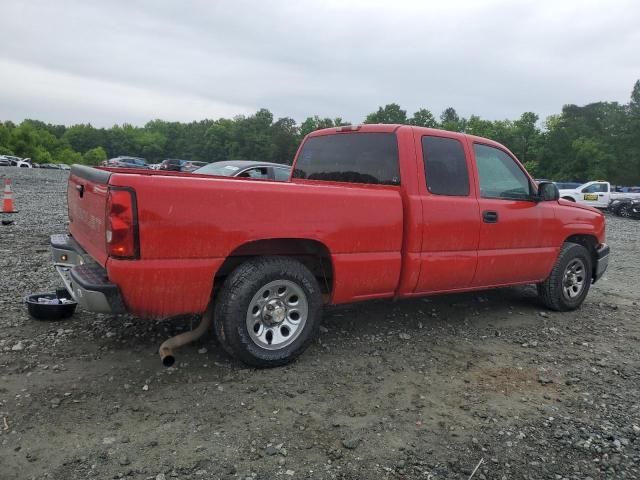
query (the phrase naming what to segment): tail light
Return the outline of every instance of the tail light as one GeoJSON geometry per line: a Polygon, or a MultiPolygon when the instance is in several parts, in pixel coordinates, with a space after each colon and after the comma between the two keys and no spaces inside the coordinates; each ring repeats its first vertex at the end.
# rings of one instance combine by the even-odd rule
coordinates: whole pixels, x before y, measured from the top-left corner
{"type": "Polygon", "coordinates": [[[139,240],[137,210],[137,205],[135,193],[132,189],[115,187],[110,187],[108,192],[106,218],[106,228],[105,232],[107,252],[109,256],[122,259],[134,259],[139,258],[139,240]]]}

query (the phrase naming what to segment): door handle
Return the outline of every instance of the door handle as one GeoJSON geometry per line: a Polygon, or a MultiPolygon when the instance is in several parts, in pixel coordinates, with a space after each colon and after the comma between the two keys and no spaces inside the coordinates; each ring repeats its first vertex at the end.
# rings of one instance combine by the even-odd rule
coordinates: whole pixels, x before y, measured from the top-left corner
{"type": "Polygon", "coordinates": [[[482,215],[483,219],[483,222],[488,223],[497,223],[498,221],[498,212],[494,211],[483,211],[482,215]]]}

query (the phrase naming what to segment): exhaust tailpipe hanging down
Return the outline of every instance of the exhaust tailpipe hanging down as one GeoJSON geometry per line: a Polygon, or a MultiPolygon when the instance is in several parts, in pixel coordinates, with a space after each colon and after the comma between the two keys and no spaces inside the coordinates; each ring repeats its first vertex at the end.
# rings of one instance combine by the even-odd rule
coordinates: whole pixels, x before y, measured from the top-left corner
{"type": "Polygon", "coordinates": [[[169,367],[175,363],[175,350],[180,347],[192,342],[203,336],[208,330],[211,325],[213,317],[213,309],[211,304],[202,316],[200,323],[196,328],[190,331],[182,333],[168,339],[161,344],[159,348],[159,354],[164,366],[169,367]]]}

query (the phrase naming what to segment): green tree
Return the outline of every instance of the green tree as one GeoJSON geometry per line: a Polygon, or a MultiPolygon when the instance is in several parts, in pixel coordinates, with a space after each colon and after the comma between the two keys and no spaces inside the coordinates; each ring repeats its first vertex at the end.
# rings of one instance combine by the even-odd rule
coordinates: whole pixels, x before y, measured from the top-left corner
{"type": "Polygon", "coordinates": [[[272,151],[270,159],[275,162],[292,165],[297,148],[299,133],[295,120],[287,117],[278,119],[271,127],[272,151]]]}
{"type": "Polygon", "coordinates": [[[81,154],[75,151],[69,147],[65,146],[55,152],[53,156],[53,160],[55,163],[76,164],[82,163],[83,158],[81,154]]]}
{"type": "Polygon", "coordinates": [[[521,161],[524,162],[528,161],[532,156],[533,158],[532,150],[540,134],[540,132],[536,125],[539,118],[534,112],[526,112],[521,115],[520,119],[515,121],[514,124],[517,143],[514,147],[514,151],[521,161]]]}
{"type": "Polygon", "coordinates": [[[317,116],[312,117],[307,117],[302,123],[300,127],[300,132],[301,138],[312,132],[316,130],[337,126],[341,125],[342,119],[338,118],[336,120],[339,124],[335,122],[330,118],[321,118],[317,116]]]}
{"type": "Polygon", "coordinates": [[[88,150],[84,153],[82,157],[83,159],[83,163],[89,165],[100,165],[102,161],[107,160],[107,155],[105,150],[101,147],[95,147],[95,148],[88,150]]]}
{"type": "Polygon", "coordinates": [[[441,114],[440,118],[440,122],[441,128],[451,131],[463,132],[465,128],[466,120],[462,118],[460,118],[455,109],[451,107],[447,107],[441,114]]]}
{"type": "Polygon", "coordinates": [[[409,124],[417,126],[433,128],[438,128],[438,123],[433,114],[428,110],[423,108],[415,112],[408,122],[409,124]]]}
{"type": "Polygon", "coordinates": [[[364,123],[369,124],[375,123],[386,124],[406,124],[408,123],[406,111],[401,109],[399,105],[395,103],[388,104],[383,107],[379,107],[377,111],[368,115],[367,116],[364,123]]]}
{"type": "Polygon", "coordinates": [[[468,120],[466,124],[466,132],[473,135],[480,136],[488,138],[495,139],[496,133],[494,122],[486,120],[482,120],[479,116],[475,115],[471,115],[468,120]]]}
{"type": "Polygon", "coordinates": [[[78,125],[74,125],[66,129],[61,138],[68,143],[70,147],[79,152],[85,152],[91,149],[105,144],[104,134],[104,130],[95,128],[89,124],[80,124],[78,125]]]}

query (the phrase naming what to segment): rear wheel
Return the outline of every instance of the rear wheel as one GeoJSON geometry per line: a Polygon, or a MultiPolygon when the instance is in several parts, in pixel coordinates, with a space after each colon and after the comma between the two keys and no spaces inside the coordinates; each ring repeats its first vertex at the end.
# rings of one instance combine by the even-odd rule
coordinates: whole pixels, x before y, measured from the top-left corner
{"type": "Polygon", "coordinates": [[[322,300],[318,283],[312,273],[298,261],[285,257],[263,257],[250,260],[236,268],[226,280],[217,298],[215,308],[216,334],[224,349],[234,357],[249,365],[257,367],[275,367],[292,361],[306,349],[316,336],[320,323],[322,300]]]}
{"type": "Polygon", "coordinates": [[[563,246],[552,271],[548,278],[542,283],[538,285],[538,292],[543,302],[548,308],[558,311],[567,311],[579,308],[585,299],[591,285],[592,271],[592,260],[589,252],[583,245],[567,242],[563,246]]]}

